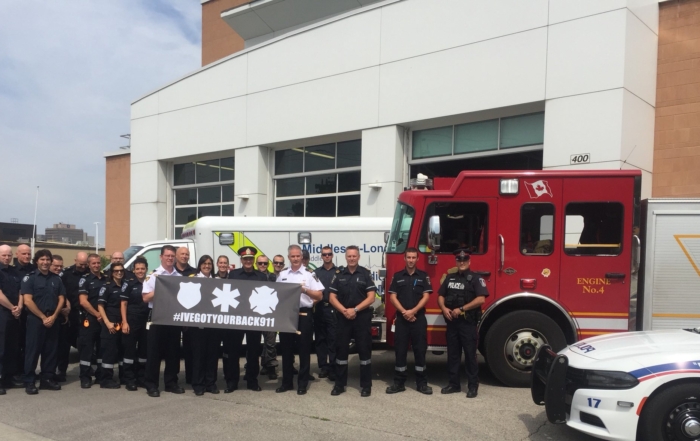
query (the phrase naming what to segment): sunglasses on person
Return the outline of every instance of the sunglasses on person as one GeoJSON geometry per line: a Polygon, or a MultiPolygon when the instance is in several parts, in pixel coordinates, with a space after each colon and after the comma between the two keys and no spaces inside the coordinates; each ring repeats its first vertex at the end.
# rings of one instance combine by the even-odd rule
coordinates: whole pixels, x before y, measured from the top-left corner
{"type": "Polygon", "coordinates": [[[268,262],[257,262],[257,265],[261,266],[265,265],[263,266],[266,266],[270,263],[268,262]]]}
{"type": "Polygon", "coordinates": [[[332,256],[333,256],[333,253],[322,253],[321,255],[325,257],[332,256]]]}
{"type": "Polygon", "coordinates": [[[122,269],[120,270],[114,270],[111,272],[116,273],[124,273],[124,270],[122,269]]]}
{"type": "Polygon", "coordinates": [[[284,265],[284,264],[283,260],[282,262],[277,261],[273,261],[273,264],[276,265],[284,265]]]}

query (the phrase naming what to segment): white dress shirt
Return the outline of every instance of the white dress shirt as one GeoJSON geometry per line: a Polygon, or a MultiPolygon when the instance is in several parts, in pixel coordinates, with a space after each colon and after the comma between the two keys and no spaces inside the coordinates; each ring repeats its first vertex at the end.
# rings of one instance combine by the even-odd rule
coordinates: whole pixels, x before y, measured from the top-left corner
{"type": "MultiPolygon", "coordinates": [[[[156,279],[156,276],[164,275],[171,276],[182,276],[173,266],[173,271],[169,272],[160,265],[156,270],[147,277],[143,284],[142,294],[154,292],[156,279]]],[[[148,304],[152,310],[153,304],[154,303],[150,302],[148,304]]]]}
{"type": "MultiPolygon", "coordinates": [[[[314,291],[324,291],[324,286],[319,280],[315,273],[309,271],[302,265],[298,270],[294,271],[290,268],[282,270],[277,278],[276,282],[281,283],[294,283],[302,285],[308,289],[314,291]]],[[[306,294],[302,292],[300,298],[300,308],[308,308],[313,307],[314,301],[306,294]]]]}

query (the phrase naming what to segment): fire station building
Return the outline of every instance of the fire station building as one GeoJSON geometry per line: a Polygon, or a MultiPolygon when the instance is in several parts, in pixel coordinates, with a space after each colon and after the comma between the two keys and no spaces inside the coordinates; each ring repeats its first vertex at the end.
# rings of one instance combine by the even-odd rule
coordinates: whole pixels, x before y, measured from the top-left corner
{"type": "MultiPolygon", "coordinates": [[[[533,0],[527,1],[421,0],[203,0],[202,68],[135,100],[131,106],[130,199],[130,243],[178,236],[186,223],[204,215],[261,216],[392,216],[397,196],[417,173],[433,176],[455,176],[462,170],[505,169],[640,169],[643,174],[643,198],[677,192],[700,195],[699,173],[680,169],[689,162],[700,167],[700,152],[671,166],[655,157],[655,123],[670,115],[672,119],[660,149],[685,148],[678,143],[700,141],[700,126],[676,127],[673,122],[681,96],[671,96],[682,83],[660,84],[664,55],[676,62],[695,58],[696,74],[700,46],[665,54],[659,35],[665,17],[682,19],[681,8],[696,20],[688,25],[700,39],[700,1],[627,0],[533,0]],[[679,173],[696,183],[670,182],[679,173]],[[656,186],[657,173],[667,173],[667,179],[656,186]],[[662,97],[669,111],[657,114],[662,97]]],[[[699,103],[700,88],[695,87],[694,100],[699,103]]]]}

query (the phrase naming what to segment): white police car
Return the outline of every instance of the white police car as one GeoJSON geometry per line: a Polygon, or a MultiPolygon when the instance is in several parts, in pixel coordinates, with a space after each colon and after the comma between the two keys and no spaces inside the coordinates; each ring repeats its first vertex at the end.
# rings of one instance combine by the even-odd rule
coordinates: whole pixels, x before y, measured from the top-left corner
{"type": "Polygon", "coordinates": [[[555,354],[547,345],[539,350],[533,367],[531,385],[532,398],[536,404],[544,404],[549,422],[564,423],[573,428],[599,438],[611,440],[629,440],[672,441],[700,440],[700,328],[686,330],[647,331],[605,335],[583,340],[555,354]]]}

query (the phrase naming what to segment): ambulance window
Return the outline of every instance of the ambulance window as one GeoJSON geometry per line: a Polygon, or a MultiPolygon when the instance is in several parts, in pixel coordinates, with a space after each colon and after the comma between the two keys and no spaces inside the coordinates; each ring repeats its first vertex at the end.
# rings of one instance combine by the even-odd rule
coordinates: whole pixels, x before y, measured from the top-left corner
{"type": "Polygon", "coordinates": [[[468,248],[472,254],[483,254],[487,252],[488,204],[481,202],[464,202],[460,203],[448,202],[437,202],[431,204],[427,209],[421,232],[421,238],[419,242],[419,248],[421,252],[429,252],[427,237],[427,228],[429,217],[436,215],[440,217],[441,239],[441,245],[439,253],[451,253],[458,248],[468,248]]]}
{"type": "Polygon", "coordinates": [[[622,248],[623,226],[623,205],[615,202],[582,202],[568,204],[566,208],[566,216],[564,246],[565,253],[569,255],[580,255],[587,256],[596,255],[603,256],[620,255],[622,248]]]}
{"type": "Polygon", "coordinates": [[[160,259],[160,255],[161,247],[153,249],[148,250],[140,256],[143,257],[147,260],[148,264],[148,272],[150,273],[161,265],[160,259]]]}
{"type": "Polygon", "coordinates": [[[554,213],[554,205],[547,203],[525,203],[521,209],[520,244],[520,250],[523,255],[551,255],[553,251],[554,213]]]}

